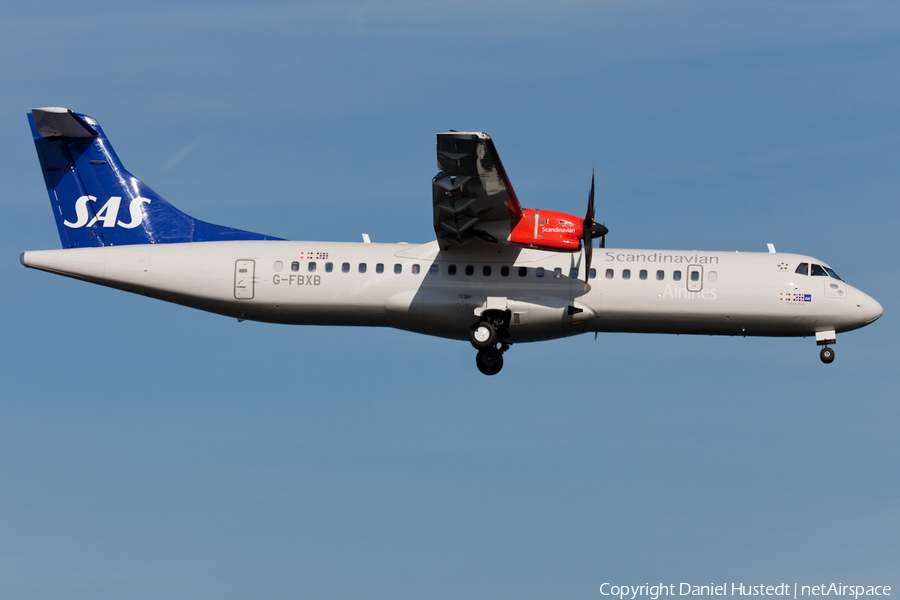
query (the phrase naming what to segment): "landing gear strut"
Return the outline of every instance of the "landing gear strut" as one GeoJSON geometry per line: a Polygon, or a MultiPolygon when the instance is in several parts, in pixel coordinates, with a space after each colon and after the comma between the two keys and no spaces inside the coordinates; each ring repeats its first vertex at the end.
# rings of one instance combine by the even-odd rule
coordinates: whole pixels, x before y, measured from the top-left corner
{"type": "Polygon", "coordinates": [[[503,355],[510,345],[507,341],[508,336],[509,311],[492,311],[483,315],[481,320],[473,325],[470,332],[470,341],[477,350],[476,363],[478,370],[485,375],[495,375],[503,368],[503,355]]]}

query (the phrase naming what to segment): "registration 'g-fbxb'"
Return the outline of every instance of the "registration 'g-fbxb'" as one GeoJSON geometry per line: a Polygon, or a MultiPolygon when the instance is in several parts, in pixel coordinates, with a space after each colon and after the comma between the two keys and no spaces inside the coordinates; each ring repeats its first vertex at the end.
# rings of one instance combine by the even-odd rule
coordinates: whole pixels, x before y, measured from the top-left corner
{"type": "Polygon", "coordinates": [[[364,243],[290,241],[199,221],[179,211],[124,168],[96,120],[61,108],[33,109],[29,119],[63,249],[22,253],[23,265],[240,319],[289,324],[384,326],[470,342],[476,350],[477,369],[490,376],[500,371],[504,354],[512,344],[552,339],[589,332],[626,332],[761,336],[811,336],[821,347],[821,361],[831,363],[836,334],[860,328],[878,319],[883,309],[877,301],[843,281],[829,265],[813,257],[775,252],[753,253],[606,248],[606,227],[594,221],[593,182],[585,217],[520,206],[490,137],[482,133],[449,132],[437,135],[438,174],[432,179],[435,241],[415,245],[364,243]]]}

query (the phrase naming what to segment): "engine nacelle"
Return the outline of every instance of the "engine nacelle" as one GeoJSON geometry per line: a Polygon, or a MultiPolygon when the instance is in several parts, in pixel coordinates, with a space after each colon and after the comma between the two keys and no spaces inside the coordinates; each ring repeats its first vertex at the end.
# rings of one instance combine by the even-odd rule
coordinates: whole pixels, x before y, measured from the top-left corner
{"type": "Polygon", "coordinates": [[[567,214],[553,211],[537,209],[524,209],[522,217],[514,226],[509,237],[510,243],[531,248],[574,252],[580,250],[583,233],[583,219],[567,214]]]}

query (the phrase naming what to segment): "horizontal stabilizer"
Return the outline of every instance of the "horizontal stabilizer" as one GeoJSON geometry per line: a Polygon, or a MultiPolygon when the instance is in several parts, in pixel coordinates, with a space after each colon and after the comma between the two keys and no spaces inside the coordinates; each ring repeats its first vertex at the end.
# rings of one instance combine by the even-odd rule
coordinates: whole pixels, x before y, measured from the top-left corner
{"type": "Polygon", "coordinates": [[[98,132],[82,117],[67,109],[50,107],[33,109],[32,112],[37,132],[44,138],[55,137],[82,138],[92,138],[97,136],[98,132]]]}

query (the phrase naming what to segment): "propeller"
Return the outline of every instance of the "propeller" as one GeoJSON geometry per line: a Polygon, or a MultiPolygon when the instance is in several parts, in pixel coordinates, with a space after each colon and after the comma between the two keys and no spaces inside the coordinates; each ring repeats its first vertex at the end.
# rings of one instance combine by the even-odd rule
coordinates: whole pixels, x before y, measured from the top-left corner
{"type": "Polygon", "coordinates": [[[595,187],[593,170],[592,173],[592,182],[589,197],[587,213],[583,223],[583,234],[582,238],[584,243],[586,268],[585,269],[585,291],[587,290],[593,247],[592,240],[595,238],[601,238],[600,247],[605,248],[605,236],[608,230],[605,226],[594,221],[594,195],[595,187]]]}

